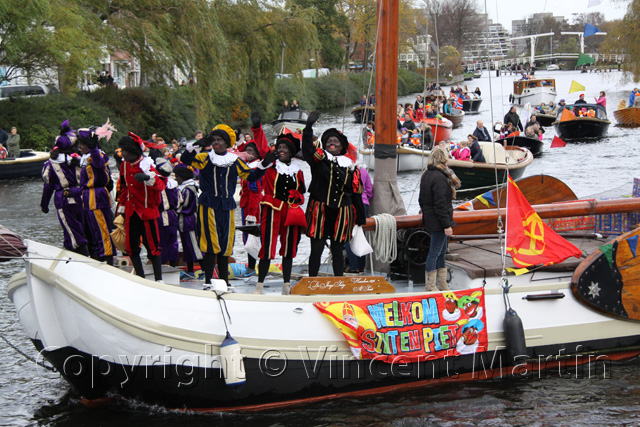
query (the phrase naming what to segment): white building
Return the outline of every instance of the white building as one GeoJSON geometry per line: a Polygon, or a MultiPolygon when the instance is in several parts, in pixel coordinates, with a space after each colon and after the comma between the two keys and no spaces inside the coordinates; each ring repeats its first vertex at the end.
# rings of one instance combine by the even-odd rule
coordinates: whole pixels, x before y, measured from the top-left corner
{"type": "Polygon", "coordinates": [[[495,59],[493,60],[504,59],[507,57],[509,47],[508,40],[509,35],[506,29],[499,23],[494,23],[484,15],[486,25],[484,25],[485,30],[479,33],[475,42],[472,41],[465,50],[462,59],[464,63],[471,63],[486,59],[495,59]]]}
{"type": "Polygon", "coordinates": [[[406,68],[410,63],[415,63],[417,68],[424,68],[425,60],[428,66],[434,66],[435,57],[431,39],[431,35],[418,35],[415,39],[411,38],[407,40],[408,46],[403,52],[399,53],[399,66],[406,68]]]}

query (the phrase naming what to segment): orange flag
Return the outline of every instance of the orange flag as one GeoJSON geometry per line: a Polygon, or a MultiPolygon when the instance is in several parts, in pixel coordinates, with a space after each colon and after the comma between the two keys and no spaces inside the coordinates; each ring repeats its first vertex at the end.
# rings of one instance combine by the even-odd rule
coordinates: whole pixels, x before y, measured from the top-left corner
{"type": "Polygon", "coordinates": [[[554,136],[554,137],[551,144],[551,148],[564,147],[566,146],[566,142],[565,142],[557,136],[554,136]]]}
{"type": "Polygon", "coordinates": [[[562,114],[560,120],[561,122],[564,121],[572,120],[576,118],[576,115],[571,111],[566,108],[565,107],[562,111],[562,114]]]}
{"type": "Polygon", "coordinates": [[[506,246],[507,252],[512,256],[513,264],[520,268],[519,270],[509,269],[518,275],[527,272],[527,267],[539,265],[549,265],[559,263],[572,256],[581,257],[581,250],[559,235],[546,224],[533,209],[516,184],[509,175],[507,187],[507,209],[506,246]]]}

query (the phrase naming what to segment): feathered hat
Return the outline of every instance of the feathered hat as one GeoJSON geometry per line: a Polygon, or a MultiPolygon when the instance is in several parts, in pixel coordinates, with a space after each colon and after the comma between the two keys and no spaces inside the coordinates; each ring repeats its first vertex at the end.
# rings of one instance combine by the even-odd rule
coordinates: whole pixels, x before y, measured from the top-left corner
{"type": "Polygon", "coordinates": [[[76,141],[76,136],[73,129],[71,127],[68,119],[63,122],[61,126],[61,130],[58,136],[56,136],[55,142],[54,146],[58,148],[60,152],[69,152],[72,146],[76,141]]]}
{"type": "Polygon", "coordinates": [[[236,140],[236,136],[235,132],[232,128],[224,124],[220,124],[212,129],[211,135],[215,135],[219,136],[224,139],[228,146],[228,148],[232,148],[235,144],[236,140]]]}
{"type": "Polygon", "coordinates": [[[113,134],[113,132],[117,132],[117,129],[111,124],[108,118],[106,123],[99,127],[93,126],[89,128],[81,128],[77,130],[77,134],[78,142],[86,145],[91,148],[97,146],[99,140],[105,138],[108,142],[113,134]]]}
{"type": "Polygon", "coordinates": [[[143,152],[145,147],[143,142],[141,138],[135,134],[129,131],[128,135],[121,138],[118,144],[121,149],[128,152],[132,153],[138,156],[141,156],[143,152]]]}
{"type": "Polygon", "coordinates": [[[335,128],[328,129],[322,134],[321,139],[323,149],[326,149],[328,139],[333,136],[337,137],[341,143],[342,149],[340,155],[346,155],[348,148],[348,140],[346,136],[335,128]]]}

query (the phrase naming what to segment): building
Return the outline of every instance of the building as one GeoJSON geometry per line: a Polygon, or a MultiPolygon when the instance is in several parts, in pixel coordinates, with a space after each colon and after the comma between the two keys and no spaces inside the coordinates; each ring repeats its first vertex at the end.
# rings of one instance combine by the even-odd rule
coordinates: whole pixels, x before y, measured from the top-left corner
{"type": "Polygon", "coordinates": [[[408,47],[399,53],[399,67],[409,68],[410,64],[415,64],[416,68],[424,68],[425,61],[430,68],[436,64],[434,63],[437,52],[434,47],[431,39],[431,35],[418,35],[415,39],[411,38],[407,40],[408,47]]]}
{"type": "Polygon", "coordinates": [[[482,14],[485,30],[479,34],[475,42],[471,42],[465,50],[462,59],[463,63],[472,63],[486,59],[495,60],[505,59],[508,55],[509,45],[508,41],[509,35],[506,29],[499,23],[493,23],[491,19],[488,19],[486,14],[482,14]]]}

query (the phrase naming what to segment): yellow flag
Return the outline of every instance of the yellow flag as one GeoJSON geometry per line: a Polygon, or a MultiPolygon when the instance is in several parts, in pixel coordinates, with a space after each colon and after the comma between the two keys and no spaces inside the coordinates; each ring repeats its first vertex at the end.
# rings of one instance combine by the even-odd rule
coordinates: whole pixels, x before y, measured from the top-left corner
{"type": "Polygon", "coordinates": [[[572,81],[570,88],[569,93],[579,92],[580,91],[584,91],[586,87],[573,80],[572,81]]]}

